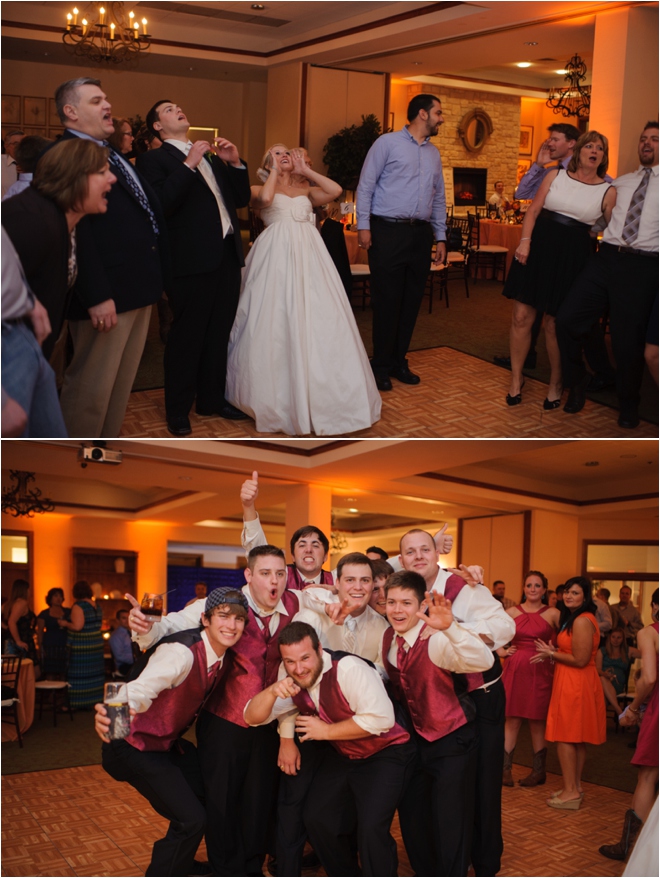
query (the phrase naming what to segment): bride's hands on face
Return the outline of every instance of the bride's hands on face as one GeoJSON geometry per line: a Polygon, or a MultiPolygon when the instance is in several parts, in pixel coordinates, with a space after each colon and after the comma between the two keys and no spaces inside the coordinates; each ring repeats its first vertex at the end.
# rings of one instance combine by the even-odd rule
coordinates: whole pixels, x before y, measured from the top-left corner
{"type": "Polygon", "coordinates": [[[280,148],[272,148],[269,152],[272,160],[272,164],[271,169],[279,173],[281,169],[280,164],[280,158],[282,154],[280,148]]]}
{"type": "Polygon", "coordinates": [[[305,156],[302,150],[298,149],[293,149],[290,154],[293,166],[292,173],[307,177],[308,168],[305,161],[305,156]]]}

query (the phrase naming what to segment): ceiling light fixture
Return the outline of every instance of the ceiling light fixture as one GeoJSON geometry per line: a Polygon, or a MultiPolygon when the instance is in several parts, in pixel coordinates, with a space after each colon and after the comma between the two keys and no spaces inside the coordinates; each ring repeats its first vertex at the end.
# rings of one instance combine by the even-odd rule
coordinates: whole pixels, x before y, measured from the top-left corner
{"type": "Polygon", "coordinates": [[[356,508],[349,508],[348,511],[350,513],[359,513],[359,510],[356,508]]]}
{"type": "Polygon", "coordinates": [[[551,89],[546,104],[556,114],[560,114],[565,117],[575,116],[579,119],[588,119],[590,112],[591,86],[582,85],[586,78],[587,66],[577,53],[565,64],[566,72],[564,78],[566,82],[566,86],[551,89]]]}
{"type": "Polygon", "coordinates": [[[262,4],[254,3],[256,4],[251,4],[251,9],[255,10],[256,11],[261,11],[265,10],[266,7],[262,4]]]}
{"type": "Polygon", "coordinates": [[[535,41],[527,41],[529,42],[524,42],[523,45],[528,46],[537,46],[539,42],[535,41]]]}
{"type": "Polygon", "coordinates": [[[89,62],[130,66],[135,63],[141,54],[149,49],[151,37],[147,32],[147,18],[141,18],[141,28],[132,10],[126,15],[123,2],[110,2],[108,11],[102,5],[96,10],[91,3],[86,9],[80,24],[78,23],[79,11],[76,7],[66,15],[67,23],[62,39],[68,52],[89,62]]]}
{"type": "Polygon", "coordinates": [[[31,472],[10,470],[10,477],[17,483],[14,487],[2,492],[2,509],[15,517],[24,516],[30,518],[36,513],[41,514],[54,511],[55,506],[49,498],[41,498],[41,491],[37,489],[28,489],[28,483],[35,480],[35,474],[31,472]]]}
{"type": "Polygon", "coordinates": [[[518,62],[517,61],[516,66],[520,68],[528,68],[532,66],[532,62],[518,62]]]}

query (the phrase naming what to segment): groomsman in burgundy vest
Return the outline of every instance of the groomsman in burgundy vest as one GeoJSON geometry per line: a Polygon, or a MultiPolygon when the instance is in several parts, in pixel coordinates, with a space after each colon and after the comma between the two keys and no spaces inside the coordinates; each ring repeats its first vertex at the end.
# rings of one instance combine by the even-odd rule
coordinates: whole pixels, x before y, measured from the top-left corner
{"type": "MultiPolygon", "coordinates": [[[[287,587],[291,589],[303,589],[315,585],[334,590],[334,578],[331,572],[321,569],[327,560],[330,542],[321,530],[312,525],[305,525],[296,531],[290,541],[290,549],[295,563],[288,565],[287,587]]],[[[254,505],[258,496],[258,473],[254,471],[251,479],[245,481],[242,486],[240,495],[244,514],[244,526],[242,536],[242,545],[247,554],[254,547],[268,543],[254,505]]]]}
{"type": "Polygon", "coordinates": [[[109,740],[110,719],[103,704],[96,705],[96,729],[103,742],[102,766],[115,780],[128,782],[144,796],[158,813],[171,821],[166,836],[154,844],[151,861],[146,874],[153,876],[180,876],[193,874],[194,855],[205,832],[207,819],[203,802],[204,788],[197,750],[191,742],[182,738],[227,673],[233,648],[241,637],[248,617],[248,602],[240,591],[219,587],[206,598],[197,626],[170,636],[148,652],[133,668],[134,678],[127,683],[132,718],[130,733],[125,739],[109,740]]]}
{"type": "MultiPolygon", "coordinates": [[[[301,607],[318,606],[318,601],[308,593],[286,589],[286,565],[283,551],[275,546],[263,545],[250,551],[245,575],[247,584],[242,590],[248,604],[248,622],[244,636],[235,652],[234,661],[223,687],[209,698],[197,722],[197,738],[205,783],[209,827],[207,847],[214,871],[220,875],[260,875],[266,852],[266,836],[274,811],[280,741],[274,725],[251,729],[243,718],[243,710],[248,700],[276,680],[280,661],[277,637],[301,607]]],[[[141,613],[136,600],[129,616],[129,623],[141,647],[149,647],[166,635],[189,627],[204,601],[197,601],[178,612],[168,614],[154,624],[141,613]]]]}
{"type": "Polygon", "coordinates": [[[382,648],[384,665],[392,685],[394,696],[406,711],[413,729],[413,738],[417,747],[417,763],[399,806],[402,835],[415,874],[419,876],[465,876],[470,864],[478,735],[475,709],[462,674],[485,671],[493,665],[493,653],[476,633],[456,624],[449,600],[442,595],[428,592],[423,577],[414,572],[403,571],[390,576],[386,585],[386,613],[391,626],[384,634],[382,648]]]}
{"type": "MultiPolygon", "coordinates": [[[[501,774],[503,766],[505,709],[505,696],[499,659],[494,655],[494,665],[485,674],[468,674],[467,687],[476,712],[476,721],[479,733],[475,799],[475,816],[471,861],[476,876],[494,876],[500,871],[503,846],[501,827],[501,774]]],[[[423,577],[428,591],[440,593],[452,600],[452,611],[457,621],[477,633],[493,651],[511,641],[515,633],[515,625],[500,603],[483,584],[483,572],[482,568],[461,566],[460,570],[444,569],[438,566],[437,547],[431,535],[422,530],[414,529],[405,534],[400,541],[401,560],[405,569],[416,572],[423,577]]]]}
{"type": "Polygon", "coordinates": [[[251,700],[245,710],[245,719],[251,724],[269,723],[280,717],[295,717],[295,728],[302,741],[323,742],[322,758],[314,779],[313,794],[307,799],[305,821],[310,839],[328,876],[397,876],[397,848],[389,830],[404,784],[406,770],[414,754],[408,732],[395,722],[394,709],[378,673],[367,661],[349,654],[322,650],[314,628],[302,622],[293,622],[278,636],[282,661],[280,679],[251,700]],[[360,865],[348,838],[356,823],[360,865]]]}

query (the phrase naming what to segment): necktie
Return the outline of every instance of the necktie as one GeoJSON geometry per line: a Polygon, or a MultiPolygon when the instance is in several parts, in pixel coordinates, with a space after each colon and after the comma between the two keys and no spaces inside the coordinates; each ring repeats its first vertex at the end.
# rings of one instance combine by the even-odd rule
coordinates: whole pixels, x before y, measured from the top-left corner
{"type": "MultiPolygon", "coordinates": [[[[233,227],[218,183],[215,177],[210,157],[206,154],[196,168],[200,173],[216,199],[218,205],[224,237],[233,232],[233,227]]],[[[192,142],[188,144],[188,153],[192,146],[192,142]]]]}
{"type": "Polygon", "coordinates": [[[650,178],[651,172],[651,168],[645,168],[643,177],[639,185],[633,194],[626,216],[622,233],[622,239],[628,246],[637,238],[639,230],[640,219],[644,204],[644,201],[650,178]]]}
{"type": "Polygon", "coordinates": [[[348,616],[344,623],[344,629],[342,643],[345,651],[351,653],[356,653],[356,631],[357,621],[354,617],[348,616]]]}
{"type": "Polygon", "coordinates": [[[119,157],[117,153],[110,149],[109,160],[114,170],[121,175],[122,179],[126,182],[143,209],[147,211],[155,235],[159,236],[159,230],[154,213],[148,200],[142,189],[137,183],[130,172],[125,168],[123,160],[119,157]]]}
{"type": "Polygon", "coordinates": [[[300,699],[304,702],[305,706],[310,712],[310,714],[317,714],[317,709],[307,689],[301,689],[300,693],[296,697],[300,699]]]}
{"type": "Polygon", "coordinates": [[[397,635],[397,666],[399,670],[401,670],[406,659],[407,655],[407,648],[406,650],[407,643],[405,639],[401,636],[397,635]]]}
{"type": "Polygon", "coordinates": [[[263,626],[262,633],[266,642],[270,640],[271,636],[270,627],[270,622],[273,616],[267,616],[263,617],[257,614],[255,614],[261,622],[263,626]]]}

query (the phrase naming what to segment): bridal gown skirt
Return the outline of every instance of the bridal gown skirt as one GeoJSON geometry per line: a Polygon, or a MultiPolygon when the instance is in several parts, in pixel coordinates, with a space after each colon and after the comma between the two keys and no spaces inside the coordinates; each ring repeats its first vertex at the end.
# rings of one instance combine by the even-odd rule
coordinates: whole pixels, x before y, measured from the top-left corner
{"type": "Polygon", "coordinates": [[[291,198],[277,193],[272,206],[261,213],[267,227],[255,241],[247,259],[238,310],[230,338],[226,397],[231,403],[254,418],[258,432],[294,435],[341,435],[368,428],[380,418],[381,400],[342,282],[322,240],[312,222],[311,204],[306,196],[291,198]]]}

